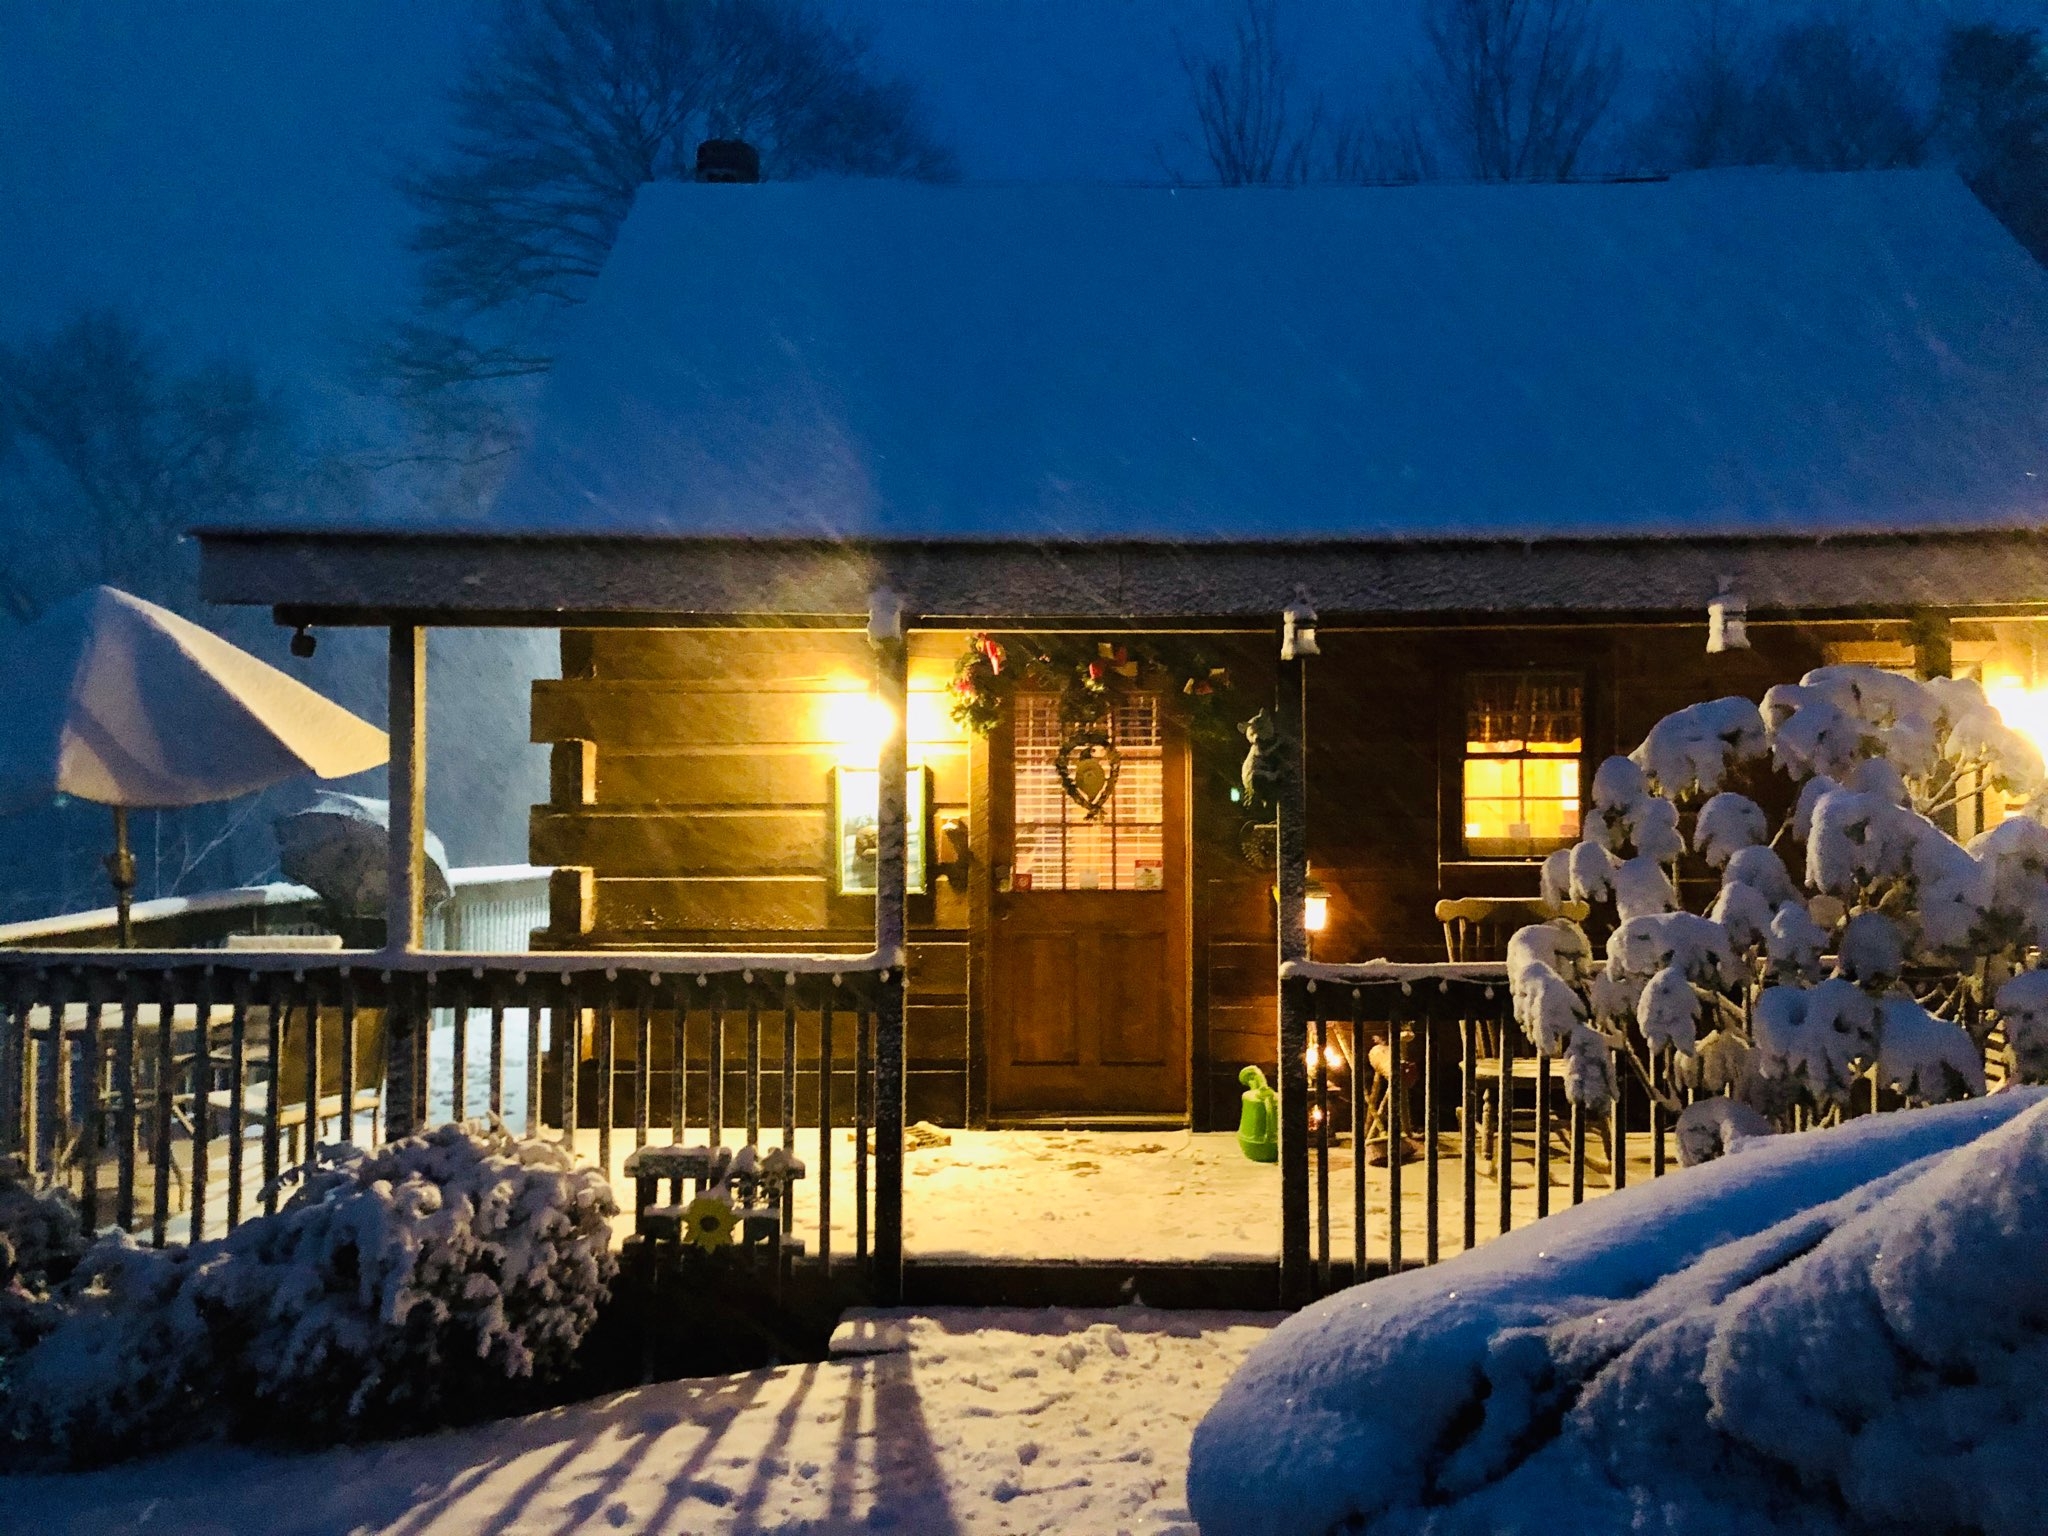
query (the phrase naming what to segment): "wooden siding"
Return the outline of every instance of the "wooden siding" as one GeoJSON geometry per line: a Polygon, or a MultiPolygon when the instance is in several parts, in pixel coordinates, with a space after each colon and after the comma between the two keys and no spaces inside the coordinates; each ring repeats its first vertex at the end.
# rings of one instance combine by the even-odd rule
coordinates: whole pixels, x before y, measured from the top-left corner
{"type": "MultiPolygon", "coordinates": [[[[550,803],[532,808],[528,856],[543,863],[590,870],[588,885],[562,881],[542,943],[558,947],[863,950],[872,942],[873,900],[838,895],[832,882],[831,773],[841,754],[845,696],[866,694],[874,666],[864,636],[853,632],[756,630],[573,630],[562,634],[562,678],[533,685],[531,736],[555,749],[550,803]]],[[[965,1111],[967,1046],[967,889],[935,872],[930,893],[910,898],[910,1002],[906,1020],[911,1114],[958,1121],[965,1111]]],[[[943,693],[964,637],[923,633],[911,645],[911,755],[932,771],[931,839],[936,860],[950,856],[940,823],[967,815],[970,745],[946,726],[943,693]]],[[[772,1071],[779,1072],[780,1018],[763,1030],[772,1071]]],[[[840,1026],[837,1056],[852,1051],[849,1020],[840,1026]]],[[[802,1095],[802,1114],[815,1116],[814,1085],[802,1095]]],[[[727,1020],[729,1062],[737,1041],[727,1020]]]]}
{"type": "MultiPolygon", "coordinates": [[[[836,755],[828,694],[865,688],[871,663],[861,635],[826,631],[600,631],[564,634],[564,679],[535,685],[532,735],[557,747],[551,803],[533,810],[532,859],[590,868],[587,901],[568,880],[546,939],[560,945],[863,949],[871,937],[872,903],[833,894],[829,878],[829,772],[836,755]]],[[[1823,643],[1851,627],[1752,626],[1753,650],[1708,657],[1701,625],[1356,632],[1326,627],[1308,676],[1310,855],[1332,898],[1331,926],[1314,941],[1319,958],[1429,960],[1443,953],[1432,906],[1442,894],[1534,895],[1536,861],[1464,859],[1457,842],[1462,680],[1467,671],[1567,667],[1586,676],[1586,780],[1603,755],[1632,748],[1663,713],[1704,698],[1761,692],[1821,662],[1823,643]]],[[[933,770],[933,854],[950,856],[938,823],[956,816],[972,826],[974,886],[935,875],[932,894],[912,900],[908,1043],[912,1116],[957,1122],[978,1115],[987,1094],[980,1035],[989,893],[985,864],[991,756],[984,744],[955,737],[930,742],[963,634],[918,633],[911,654],[913,753],[933,770]]],[[[1193,761],[1193,1112],[1198,1126],[1234,1127],[1243,1064],[1272,1068],[1275,997],[1271,875],[1243,857],[1244,808],[1228,800],[1244,748],[1234,740],[1204,746],[1193,761]]],[[[1241,634],[1213,641],[1237,683],[1233,711],[1247,716],[1272,696],[1274,642],[1241,634]]]]}

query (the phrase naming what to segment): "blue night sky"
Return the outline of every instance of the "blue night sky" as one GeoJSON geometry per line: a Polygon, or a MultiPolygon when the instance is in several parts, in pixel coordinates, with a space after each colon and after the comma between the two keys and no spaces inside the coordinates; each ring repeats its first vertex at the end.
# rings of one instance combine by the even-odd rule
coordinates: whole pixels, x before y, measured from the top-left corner
{"type": "MultiPolygon", "coordinates": [[[[241,353],[308,396],[334,390],[358,339],[406,299],[405,209],[388,185],[396,164],[438,143],[442,90],[453,78],[484,13],[480,0],[327,0],[323,3],[0,0],[0,181],[11,207],[0,233],[0,337],[60,320],[83,303],[131,302],[179,344],[241,353]]],[[[923,86],[934,118],[973,180],[1158,180],[1163,159],[1189,166],[1185,85],[1175,58],[1176,29],[1196,39],[1219,34],[1236,6],[1223,0],[832,0],[832,10],[871,22],[880,54],[923,86]]],[[[1281,14],[1301,60],[1302,88],[1341,103],[1369,101],[1386,81],[1404,77],[1417,45],[1413,0],[1289,0],[1281,14]]],[[[1660,1],[1615,7],[1642,79],[1681,5],[1660,1]]],[[[1950,11],[2044,14],[2043,0],[1963,6],[1921,0],[1885,10],[1923,25],[1950,11]]]]}

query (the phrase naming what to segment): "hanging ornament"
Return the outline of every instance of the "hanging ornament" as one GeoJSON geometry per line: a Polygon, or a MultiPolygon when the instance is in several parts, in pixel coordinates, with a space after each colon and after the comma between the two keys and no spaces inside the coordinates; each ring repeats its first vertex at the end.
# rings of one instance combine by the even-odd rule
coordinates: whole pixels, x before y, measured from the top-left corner
{"type": "Polygon", "coordinates": [[[1055,769],[1064,794],[1084,812],[1085,819],[1092,821],[1100,818],[1116,786],[1121,770],[1121,755],[1105,731],[1095,726],[1085,725],[1072,729],[1057,751],[1055,769]]]}

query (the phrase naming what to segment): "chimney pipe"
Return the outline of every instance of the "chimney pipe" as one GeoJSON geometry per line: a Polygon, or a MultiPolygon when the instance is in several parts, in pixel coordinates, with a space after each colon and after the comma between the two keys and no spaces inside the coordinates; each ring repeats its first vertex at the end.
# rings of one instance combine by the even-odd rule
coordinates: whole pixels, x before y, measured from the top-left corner
{"type": "Polygon", "coordinates": [[[754,183],[760,181],[760,165],[758,151],[750,144],[740,139],[710,139],[700,143],[696,151],[695,180],[701,183],[754,183]]]}

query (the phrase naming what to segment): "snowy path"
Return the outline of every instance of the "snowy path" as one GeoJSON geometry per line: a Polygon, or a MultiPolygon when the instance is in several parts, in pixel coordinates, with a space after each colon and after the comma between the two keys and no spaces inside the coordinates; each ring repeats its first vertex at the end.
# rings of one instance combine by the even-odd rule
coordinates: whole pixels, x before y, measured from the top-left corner
{"type": "Polygon", "coordinates": [[[215,1447],[77,1477],[0,1479],[0,1530],[11,1536],[559,1536],[617,1531],[673,1536],[891,1530],[923,1536],[1042,1532],[1074,1536],[1193,1536],[1183,1494],[1190,1429],[1275,1317],[1124,1310],[1091,1313],[952,1311],[902,1317],[908,1352],[654,1386],[566,1409],[411,1442],[293,1457],[215,1447]]]}

